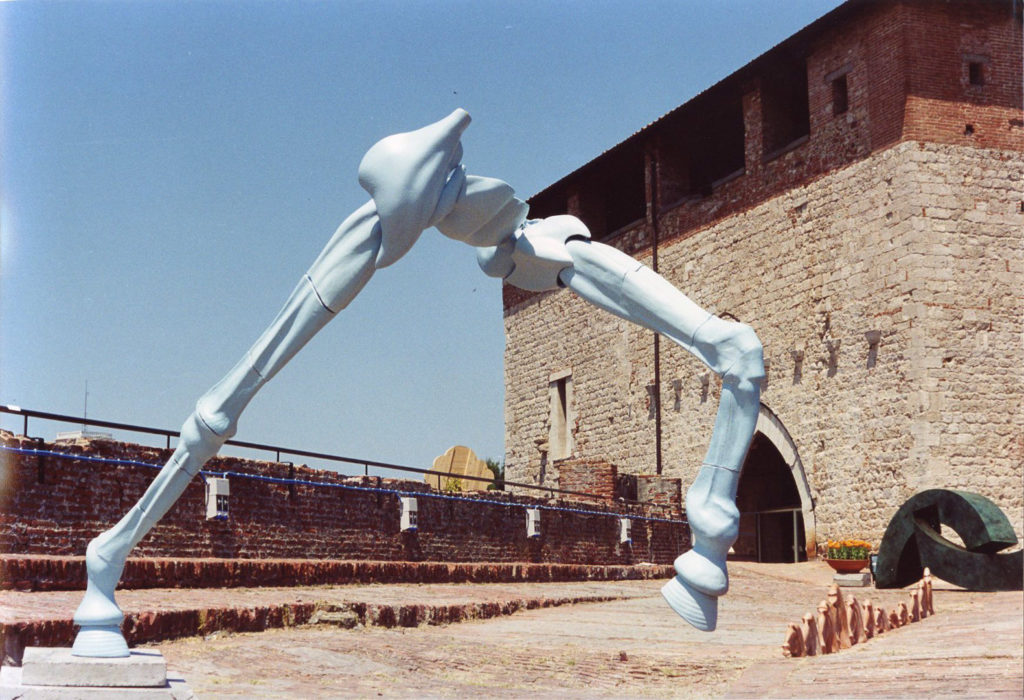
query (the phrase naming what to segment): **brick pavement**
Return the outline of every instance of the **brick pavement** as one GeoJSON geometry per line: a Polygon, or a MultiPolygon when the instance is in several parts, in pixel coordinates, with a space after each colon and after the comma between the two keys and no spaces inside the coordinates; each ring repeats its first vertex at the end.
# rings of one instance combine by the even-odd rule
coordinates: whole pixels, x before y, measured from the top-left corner
{"type": "MultiPolygon", "coordinates": [[[[356,626],[351,629],[322,624],[239,634],[216,633],[156,644],[201,698],[274,697],[284,698],[393,696],[596,697],[668,696],[673,697],[1022,697],[1024,693],[1024,594],[1016,593],[968,593],[940,583],[936,588],[936,616],[836,655],[803,659],[783,659],[780,649],[786,626],[823,599],[832,572],[822,563],[796,565],[732,564],[733,587],[722,601],[719,630],[711,634],[698,633],[673,616],[658,595],[659,581],[434,585],[401,584],[334,587],[126,591],[118,594],[125,608],[149,611],[245,604],[254,607],[328,600],[345,614],[326,618],[356,626]],[[452,624],[384,627],[372,615],[352,620],[353,604],[424,610],[461,609],[499,616],[452,624]],[[584,601],[602,601],[545,608],[543,601],[584,601]],[[534,610],[508,602],[537,600],[534,610]]],[[[27,595],[34,606],[75,604],[79,593],[1,593],[5,615],[16,614],[8,605],[14,599],[24,615],[27,595]]],[[[861,595],[888,606],[908,596],[905,591],[872,591],[861,595]]]]}
{"type": "MultiPolygon", "coordinates": [[[[410,628],[357,627],[349,630],[319,625],[249,634],[186,639],[158,645],[175,671],[182,672],[202,698],[277,697],[285,698],[394,696],[591,697],[1021,697],[1024,693],[1024,596],[1020,593],[969,593],[938,583],[936,590],[936,616],[832,656],[798,659],[783,659],[780,649],[786,624],[813,608],[824,595],[832,573],[824,564],[765,565],[733,564],[733,588],[722,602],[719,630],[711,634],[698,633],[670,613],[658,594],[659,582],[601,583],[633,597],[612,601],[524,611],[510,616],[446,626],[410,628]]],[[[906,598],[905,591],[870,591],[870,597],[886,606],[906,598]]],[[[594,583],[548,584],[567,596],[591,589],[594,583]]],[[[410,587],[395,594],[427,595],[426,587],[410,587]]],[[[512,587],[522,596],[540,584],[512,587]]]]}
{"type": "MultiPolygon", "coordinates": [[[[592,581],[584,583],[385,584],[289,587],[119,590],[116,597],[126,616],[123,630],[130,645],[221,632],[254,632],[309,623],[328,616],[348,615],[359,624],[382,627],[435,625],[511,614],[521,610],[634,597],[644,592],[613,582],[592,581]]],[[[24,646],[70,646],[75,636],[72,615],[83,595],[81,591],[15,592],[0,592],[0,631],[6,663],[19,663],[24,646]]]]}

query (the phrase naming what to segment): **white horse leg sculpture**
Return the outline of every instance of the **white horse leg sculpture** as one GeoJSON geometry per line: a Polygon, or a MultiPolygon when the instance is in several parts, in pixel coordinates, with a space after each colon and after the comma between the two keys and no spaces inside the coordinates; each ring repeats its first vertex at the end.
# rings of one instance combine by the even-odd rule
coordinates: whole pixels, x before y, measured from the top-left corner
{"type": "Polygon", "coordinates": [[[462,151],[459,138],[469,122],[469,115],[459,109],[441,121],[414,132],[389,137],[372,147],[360,165],[360,181],[375,198],[347,217],[290,296],[279,314],[237,365],[198,401],[195,410],[185,421],[176,450],[136,505],[113,527],[89,542],[86,553],[87,591],[73,619],[81,627],[73,646],[74,655],[92,657],[116,657],[130,655],[119,626],[124,616],[113,597],[128,554],[170,508],[201,468],[236,431],[238,418],[253,396],[328,322],[355,297],[376,270],[397,260],[412,246],[420,232],[448,213],[465,187],[465,173],[459,166],[462,151]]]}
{"type": "Polygon", "coordinates": [[[722,393],[710,442],[702,467],[686,496],[686,512],[693,539],[693,548],[675,560],[676,575],[661,590],[671,607],[697,628],[708,631],[715,629],[717,617],[717,598],[729,590],[725,556],[738,534],[739,512],[734,504],[740,471],[754,431],[759,408],[760,382],[764,376],[761,342],[748,325],[727,322],[701,309],[657,274],[617,250],[595,242],[574,239],[566,244],[575,264],[559,275],[567,286],[588,301],[626,319],[657,331],[691,352],[723,378],[722,393]]]}
{"type": "Polygon", "coordinates": [[[485,273],[534,292],[566,285],[591,303],[670,337],[723,376],[723,394],[705,464],[687,495],[687,513],[695,541],[693,549],[675,560],[678,574],[662,590],[673,609],[699,629],[715,629],[717,598],[728,589],[724,555],[737,534],[738,515],[734,503],[739,470],[750,441],[758,408],[758,383],[763,374],[760,343],[749,327],[725,322],[700,309],[658,275],[613,248],[589,241],[589,233],[581,221],[568,215],[526,222],[527,205],[501,180],[466,175],[461,165],[461,134],[469,124],[469,115],[458,109],[443,120],[413,132],[388,137],[371,148],[359,166],[359,181],[373,198],[344,221],[271,324],[239,363],[201,399],[183,426],[177,449],[136,505],[115,526],[92,540],[86,550],[87,590],[74,618],[81,628],[73,646],[74,655],[93,657],[127,656],[129,652],[119,626],[124,617],[113,597],[128,554],[174,503],[201,468],[236,431],[238,418],[252,398],[336,313],[346,307],[378,269],[394,263],[410,249],[424,229],[434,225],[446,235],[479,248],[478,259],[485,273]]]}
{"type": "Polygon", "coordinates": [[[569,216],[556,216],[540,221],[528,221],[511,240],[477,253],[485,273],[504,277],[508,283],[536,292],[565,285],[585,300],[620,317],[660,333],[685,348],[723,378],[723,390],[705,461],[686,496],[686,514],[693,538],[693,548],[675,560],[676,575],[661,591],[672,609],[698,629],[711,632],[717,625],[717,599],[729,590],[725,556],[738,534],[739,513],[734,503],[740,472],[755,429],[759,406],[760,384],[764,376],[762,346],[753,330],[747,325],[725,321],[702,309],[655,272],[614,248],[589,240],[589,232],[579,219],[569,216]]]}

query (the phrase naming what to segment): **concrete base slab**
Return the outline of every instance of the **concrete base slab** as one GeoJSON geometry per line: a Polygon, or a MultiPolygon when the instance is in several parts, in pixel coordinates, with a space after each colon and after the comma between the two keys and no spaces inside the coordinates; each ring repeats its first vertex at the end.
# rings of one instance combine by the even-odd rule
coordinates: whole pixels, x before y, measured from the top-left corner
{"type": "Polygon", "coordinates": [[[126,687],[163,687],[166,683],[166,662],[159,651],[131,651],[130,656],[117,658],[96,658],[73,656],[69,647],[27,647],[24,653],[22,663],[22,682],[27,685],[126,687]]]}
{"type": "Polygon", "coordinates": [[[164,658],[159,651],[132,651],[129,657],[117,658],[92,658],[72,656],[70,648],[29,647],[25,649],[22,667],[3,666],[0,670],[0,700],[29,699],[46,700],[67,700],[73,698],[110,698],[118,700],[142,700],[152,698],[187,700],[195,697],[182,678],[168,676],[164,658]]]}
{"type": "Polygon", "coordinates": [[[871,574],[867,572],[851,573],[844,574],[838,573],[834,574],[833,581],[841,587],[870,587],[872,584],[871,574]]]}
{"type": "Polygon", "coordinates": [[[26,685],[21,682],[22,668],[5,666],[0,669],[0,700],[154,700],[158,699],[181,700],[194,700],[195,696],[186,684],[183,678],[169,676],[163,687],[157,688],[105,687],[86,687],[39,685],[26,685]]]}

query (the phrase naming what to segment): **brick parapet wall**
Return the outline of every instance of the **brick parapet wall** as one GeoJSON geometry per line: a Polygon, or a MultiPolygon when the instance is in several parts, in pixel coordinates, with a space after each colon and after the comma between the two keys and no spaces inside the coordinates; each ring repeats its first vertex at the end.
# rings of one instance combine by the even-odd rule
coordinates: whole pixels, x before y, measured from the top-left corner
{"type": "MultiPolygon", "coordinates": [[[[819,541],[851,534],[878,541],[890,517],[905,500],[923,488],[959,488],[984,494],[1003,509],[1019,534],[1024,524],[1024,444],[1018,420],[1024,412],[1024,352],[1019,341],[1024,329],[1024,240],[1020,194],[1024,153],[956,145],[902,142],[686,237],[672,240],[659,250],[660,272],[697,303],[715,312],[728,312],[753,325],[765,345],[770,372],[762,400],[792,435],[810,486],[819,541]],[[874,366],[869,366],[870,332],[879,338],[874,366]]],[[[506,463],[510,480],[541,481],[543,464],[535,442],[548,432],[547,378],[552,371],[573,371],[576,458],[608,460],[623,473],[654,473],[654,430],[646,388],[653,380],[652,333],[589,306],[566,290],[545,294],[506,311],[506,463]]],[[[698,361],[676,346],[664,341],[661,358],[664,474],[690,482],[700,464],[717,410],[719,384],[698,361]],[[682,386],[677,410],[672,385],[674,379],[682,386]]],[[[671,211],[664,217],[666,231],[677,225],[671,211]]]]}
{"type": "Polygon", "coordinates": [[[1024,121],[1022,115],[1024,84],[1020,5],[1014,18],[1013,3],[980,3],[967,5],[939,3],[912,6],[908,20],[912,29],[905,33],[909,96],[906,105],[902,139],[1004,150],[1024,151],[1024,121]],[[969,63],[981,63],[982,85],[970,84],[969,63]]]}
{"type": "Polygon", "coordinates": [[[654,475],[637,475],[637,499],[641,501],[655,503],[665,508],[664,512],[671,513],[673,517],[681,517],[683,513],[683,505],[680,478],[654,475]]]}
{"type": "Polygon", "coordinates": [[[603,460],[587,459],[566,459],[556,461],[556,465],[560,489],[592,494],[608,499],[615,497],[617,484],[617,469],[615,465],[603,460]]]}
{"type": "MultiPolygon", "coordinates": [[[[418,532],[400,532],[398,497],[394,494],[231,477],[230,516],[227,520],[206,520],[203,479],[196,478],[164,518],[133,552],[136,557],[214,557],[236,559],[309,559],[462,562],[536,562],[564,564],[630,564],[646,561],[664,563],[688,545],[688,532],[684,523],[656,523],[639,529],[632,546],[619,545],[617,517],[568,512],[573,508],[645,517],[647,509],[619,504],[598,505],[496,492],[459,495],[460,500],[429,498],[430,487],[422,482],[360,476],[351,477],[301,466],[219,457],[206,464],[205,472],[229,472],[374,489],[381,488],[418,494],[418,532]],[[542,510],[541,538],[526,538],[524,506],[564,508],[564,511],[542,510]]],[[[157,473],[156,469],[132,464],[109,464],[62,457],[20,454],[3,451],[0,493],[0,552],[13,554],[82,555],[89,540],[118,521],[137,500],[157,473]]],[[[161,464],[170,456],[170,451],[111,441],[95,441],[39,446],[33,441],[2,432],[2,445],[31,449],[37,448],[87,457],[161,464]]]]}

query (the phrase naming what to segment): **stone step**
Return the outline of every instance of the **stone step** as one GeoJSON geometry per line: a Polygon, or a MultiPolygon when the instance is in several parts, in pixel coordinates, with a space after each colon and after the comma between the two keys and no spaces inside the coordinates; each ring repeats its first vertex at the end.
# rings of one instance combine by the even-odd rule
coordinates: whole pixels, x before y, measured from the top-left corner
{"type": "MultiPolygon", "coordinates": [[[[600,565],[508,562],[471,562],[465,563],[356,560],[150,558],[149,558],[129,558],[119,586],[124,589],[160,588],[203,588],[330,585],[357,583],[484,583],[635,580],[667,578],[674,575],[671,565],[600,565]]],[[[31,591],[84,590],[86,578],[84,557],[3,554],[0,558],[0,589],[31,591]]]]}
{"type": "MultiPolygon", "coordinates": [[[[606,602],[623,596],[588,593],[566,596],[517,597],[509,596],[487,601],[460,601],[412,604],[373,602],[373,594],[363,601],[336,602],[310,599],[319,589],[296,588],[294,602],[278,602],[265,605],[206,608],[185,606],[177,609],[153,609],[138,613],[127,613],[122,630],[130,646],[190,636],[204,636],[219,632],[254,632],[313,623],[334,624],[341,626],[416,627],[422,625],[441,625],[513,614],[518,611],[589,602],[606,602]]],[[[4,664],[20,664],[24,648],[34,646],[71,647],[76,629],[70,617],[65,619],[26,620],[0,624],[0,639],[4,653],[4,664]]]]}
{"type": "Polygon", "coordinates": [[[871,574],[867,572],[860,572],[856,573],[835,573],[832,580],[838,585],[843,587],[866,588],[872,586],[872,581],[871,574]]]}

